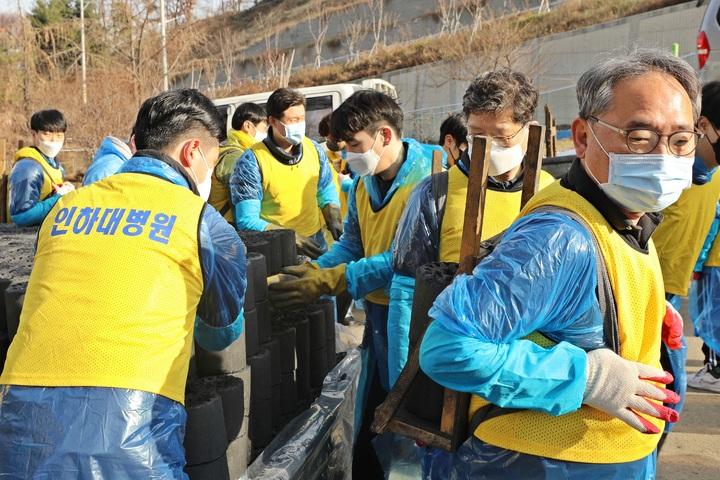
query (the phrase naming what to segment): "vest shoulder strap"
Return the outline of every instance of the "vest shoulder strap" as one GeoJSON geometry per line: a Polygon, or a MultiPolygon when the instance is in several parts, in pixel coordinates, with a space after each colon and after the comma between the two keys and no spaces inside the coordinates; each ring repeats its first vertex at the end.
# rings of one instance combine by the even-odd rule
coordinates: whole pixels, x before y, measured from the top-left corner
{"type": "MultiPolygon", "coordinates": [[[[565,214],[577,222],[590,233],[595,250],[596,256],[597,287],[596,292],[603,320],[604,334],[614,352],[619,354],[619,341],[617,309],[607,270],[599,243],[586,221],[578,214],[568,209],[550,205],[537,207],[533,212],[553,212],[565,214]]],[[[507,414],[526,410],[517,408],[503,408],[489,402],[475,412],[470,422],[468,430],[472,436],[480,424],[484,421],[507,414]]],[[[506,230],[505,230],[481,243],[481,248],[477,260],[482,260],[491,253],[500,242],[506,230]]]]}
{"type": "Polygon", "coordinates": [[[449,173],[446,169],[431,176],[431,189],[433,198],[434,198],[436,210],[438,228],[441,227],[444,216],[447,197],[449,182],[449,173]]]}

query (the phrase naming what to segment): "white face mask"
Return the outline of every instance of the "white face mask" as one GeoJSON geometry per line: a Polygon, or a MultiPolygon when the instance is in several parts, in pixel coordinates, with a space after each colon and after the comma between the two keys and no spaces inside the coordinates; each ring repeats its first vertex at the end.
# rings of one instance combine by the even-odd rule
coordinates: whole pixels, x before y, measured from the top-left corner
{"type": "Polygon", "coordinates": [[[208,201],[211,189],[213,168],[210,168],[207,163],[205,156],[200,148],[199,151],[202,157],[207,170],[206,176],[203,182],[201,184],[198,180],[198,178],[194,171],[193,167],[190,167],[191,172],[192,172],[197,185],[197,189],[200,197],[205,201],[208,201]]]}
{"type": "Polygon", "coordinates": [[[255,133],[254,133],[253,137],[256,141],[261,142],[267,137],[267,132],[263,132],[258,129],[257,126],[253,125],[255,129],[255,133]]]}
{"type": "Polygon", "coordinates": [[[38,149],[46,156],[53,160],[60,151],[63,146],[64,142],[46,142],[38,139],[39,146],[38,144],[38,149]]]}
{"type": "Polygon", "coordinates": [[[621,207],[631,212],[643,213],[648,212],[659,212],[677,201],[684,189],[689,188],[692,182],[692,169],[694,158],[678,157],[668,154],[624,154],[608,153],[595,135],[594,131],[590,129],[597,143],[609,159],[608,181],[600,184],[586,165],[586,170],[608,197],[621,207]]]}
{"type": "Polygon", "coordinates": [[[378,136],[376,135],[375,140],[370,150],[360,153],[356,153],[348,151],[346,160],[349,166],[360,176],[368,176],[373,175],[383,153],[386,147],[385,146],[379,155],[374,150],[374,149],[378,136]]]}
{"type": "MultiPolygon", "coordinates": [[[[490,157],[489,176],[499,176],[509,171],[515,167],[521,164],[525,154],[522,149],[522,139],[518,144],[512,147],[505,147],[498,145],[493,141],[491,145],[490,157]]],[[[471,160],[472,157],[472,139],[475,135],[468,135],[467,139],[468,143],[468,155],[471,160]]],[[[525,134],[523,133],[523,141],[525,134]]]]}
{"type": "Polygon", "coordinates": [[[292,145],[297,145],[301,143],[305,135],[306,124],[304,120],[300,122],[287,125],[282,122],[279,122],[285,127],[285,133],[284,138],[292,145]]]}
{"type": "Polygon", "coordinates": [[[522,143],[526,134],[523,132],[523,137],[519,143],[512,147],[505,147],[498,145],[493,141],[491,145],[490,158],[489,175],[494,177],[505,173],[521,164],[524,157],[524,153],[522,147],[522,143]]]}

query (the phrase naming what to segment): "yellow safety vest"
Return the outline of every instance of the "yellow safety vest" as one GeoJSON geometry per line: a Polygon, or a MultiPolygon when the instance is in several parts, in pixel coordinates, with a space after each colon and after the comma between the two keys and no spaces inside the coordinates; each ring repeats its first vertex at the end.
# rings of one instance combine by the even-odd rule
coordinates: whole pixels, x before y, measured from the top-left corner
{"type": "Polygon", "coordinates": [[[35,262],[29,282],[17,334],[10,347],[0,383],[35,386],[88,386],[133,389],[155,393],[183,403],[197,307],[203,290],[198,233],[204,202],[188,189],[153,176],[136,173],[124,173],[111,176],[63,196],[52,209],[39,231],[35,262]]]}
{"type": "MultiPolygon", "coordinates": [[[[29,145],[19,150],[15,154],[13,164],[23,159],[28,159],[36,161],[42,167],[43,173],[43,183],[39,197],[40,201],[44,200],[53,195],[52,185],[56,184],[60,185],[64,183],[65,178],[58,162],[58,167],[52,167],[38,149],[29,145]]],[[[10,199],[12,194],[10,182],[8,182],[8,199],[6,209],[6,217],[8,222],[12,223],[9,212],[10,199]]]]}
{"type": "Polygon", "coordinates": [[[282,227],[294,230],[301,235],[310,236],[318,232],[321,228],[321,216],[317,199],[320,168],[319,157],[316,147],[311,140],[306,137],[302,141],[303,154],[302,159],[296,165],[286,165],[277,160],[263,143],[256,143],[251,149],[255,154],[262,175],[263,197],[261,204],[260,218],[266,221],[282,227]]]}
{"type": "MultiPolygon", "coordinates": [[[[397,225],[407,202],[409,196],[416,183],[400,186],[393,194],[390,200],[379,210],[375,212],[372,207],[370,197],[365,187],[363,179],[359,180],[355,194],[358,213],[358,220],[365,257],[369,257],[387,251],[390,247],[395,234],[397,225]]],[[[382,305],[389,305],[389,297],[382,288],[364,296],[371,302],[382,305]]]]}
{"type": "Polygon", "coordinates": [[[228,189],[220,180],[218,176],[221,172],[233,169],[235,164],[244,151],[252,146],[256,142],[255,138],[242,131],[231,129],[228,133],[228,145],[222,146],[219,153],[217,162],[214,169],[211,181],[211,189],[208,201],[227,221],[234,225],[235,223],[233,206],[231,202],[230,193],[228,189]]]}
{"type": "MultiPolygon", "coordinates": [[[[535,195],[520,215],[526,215],[541,205],[553,205],[576,212],[588,223],[601,248],[617,306],[620,347],[620,357],[659,368],[660,341],[662,321],[665,310],[661,270],[652,240],[648,244],[648,254],[641,253],[629,246],[596,209],[580,195],[563,187],[557,182],[535,195]]],[[[635,461],[652,453],[661,436],[643,434],[608,414],[583,404],[579,410],[556,417],[542,412],[525,410],[495,417],[483,422],[474,432],[475,436],[486,442],[499,447],[524,453],[567,461],[608,464],[635,461]]],[[[479,397],[471,396],[470,416],[487,402],[479,397]]],[[[662,431],[665,423],[657,418],[645,417],[662,431]]]]}
{"type": "Polygon", "coordinates": [[[704,266],[711,267],[720,267],[720,235],[715,237],[708,253],[707,259],[704,264],[704,266]]]}
{"type": "Polygon", "coordinates": [[[689,188],[683,191],[678,201],[661,212],[664,217],[653,236],[663,274],[664,284],[666,293],[685,296],[688,292],[691,275],[715,215],[717,202],[720,197],[720,174],[714,174],[711,180],[705,184],[699,185],[694,184],[689,188]]]}
{"type": "MultiPolygon", "coordinates": [[[[439,243],[439,260],[443,262],[459,262],[468,184],[468,178],[456,164],[448,170],[448,190],[446,199],[445,210],[440,230],[439,243]]],[[[508,228],[519,214],[522,191],[509,192],[488,189],[486,193],[486,206],[483,217],[482,240],[487,239],[508,228]]],[[[554,179],[548,172],[541,171],[539,188],[541,189],[552,183],[554,179]]]]}

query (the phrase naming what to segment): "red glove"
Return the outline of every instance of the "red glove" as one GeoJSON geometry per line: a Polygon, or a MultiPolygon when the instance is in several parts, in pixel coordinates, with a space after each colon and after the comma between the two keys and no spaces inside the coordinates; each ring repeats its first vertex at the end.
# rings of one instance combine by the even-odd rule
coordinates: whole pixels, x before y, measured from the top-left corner
{"type": "Polygon", "coordinates": [[[666,311],[663,322],[662,331],[662,340],[670,350],[676,350],[682,348],[683,320],[681,316],[670,303],[666,301],[666,311]]]}

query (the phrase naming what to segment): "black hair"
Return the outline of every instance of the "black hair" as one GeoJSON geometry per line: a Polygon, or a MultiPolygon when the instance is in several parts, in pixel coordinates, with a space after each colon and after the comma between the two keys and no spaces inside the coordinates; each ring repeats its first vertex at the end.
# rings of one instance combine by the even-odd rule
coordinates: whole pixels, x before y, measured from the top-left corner
{"type": "Polygon", "coordinates": [[[284,88],[279,88],[270,95],[266,104],[266,108],[268,117],[273,117],[279,120],[287,109],[291,107],[301,105],[304,107],[306,106],[306,100],[303,94],[298,91],[299,90],[284,88]]]}
{"type": "Polygon", "coordinates": [[[402,136],[403,113],[396,101],[386,94],[373,90],[361,90],[356,92],[343,102],[332,114],[331,121],[332,138],[336,141],[347,141],[360,131],[365,131],[372,135],[383,125],[389,125],[398,136],[402,136]]]}
{"type": "Polygon", "coordinates": [[[716,128],[720,127],[720,81],[713,81],[706,84],[702,87],[702,92],[701,115],[707,118],[712,124],[716,128]]]}
{"type": "Polygon", "coordinates": [[[331,120],[332,112],[326,115],[322,118],[318,124],[318,132],[320,136],[325,138],[331,136],[331,126],[330,124],[331,120]]]}
{"type": "Polygon", "coordinates": [[[65,132],[67,128],[67,124],[65,116],[60,111],[53,109],[49,110],[42,110],[33,114],[30,120],[30,129],[37,132],[41,131],[52,132],[65,132]]]}
{"type": "Polygon", "coordinates": [[[231,125],[234,130],[240,130],[245,121],[249,121],[256,126],[261,122],[267,120],[267,116],[265,110],[262,106],[251,102],[247,102],[238,106],[234,113],[231,121],[231,125]]]}
{"type": "Polygon", "coordinates": [[[441,147],[444,143],[446,135],[450,134],[455,141],[458,147],[463,143],[467,142],[466,138],[468,134],[465,119],[462,113],[458,112],[450,115],[444,120],[440,126],[440,138],[438,143],[441,147]]]}
{"type": "Polygon", "coordinates": [[[137,150],[150,149],[162,151],[172,147],[184,136],[190,135],[206,139],[214,138],[221,142],[226,136],[225,125],[217,108],[209,99],[197,90],[186,88],[177,90],[169,90],[148,99],[141,105],[133,130],[135,137],[135,142],[137,150]]]}
{"type": "Polygon", "coordinates": [[[470,84],[463,97],[463,112],[467,121],[470,114],[505,111],[510,113],[514,122],[524,124],[531,122],[538,103],[539,92],[528,77],[523,73],[507,69],[488,72],[478,77],[470,84]]]}

